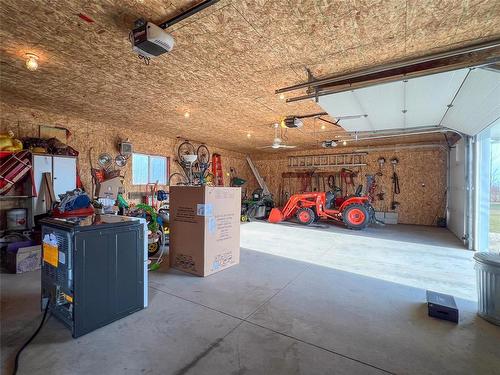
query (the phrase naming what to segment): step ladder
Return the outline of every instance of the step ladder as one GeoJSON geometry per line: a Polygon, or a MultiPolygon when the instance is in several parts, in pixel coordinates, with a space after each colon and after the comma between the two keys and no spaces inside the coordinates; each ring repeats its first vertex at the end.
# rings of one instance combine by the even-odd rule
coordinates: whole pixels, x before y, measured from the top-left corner
{"type": "MultiPolygon", "coordinates": [[[[33,174],[31,162],[31,156],[29,151],[21,151],[15,153],[8,157],[6,159],[0,166],[0,195],[4,195],[19,181],[30,172],[32,182],[33,182],[33,174]]],[[[36,193],[34,183],[32,183],[32,196],[36,196],[36,193]]]]}
{"type": "Polygon", "coordinates": [[[212,156],[212,173],[214,176],[214,186],[224,186],[224,182],[222,165],[221,156],[220,154],[214,153],[212,156]]]}
{"type": "Polygon", "coordinates": [[[254,175],[260,187],[263,191],[263,195],[266,196],[266,195],[270,195],[270,192],[267,185],[264,180],[261,176],[256,167],[249,156],[247,154],[246,159],[254,175]]]}

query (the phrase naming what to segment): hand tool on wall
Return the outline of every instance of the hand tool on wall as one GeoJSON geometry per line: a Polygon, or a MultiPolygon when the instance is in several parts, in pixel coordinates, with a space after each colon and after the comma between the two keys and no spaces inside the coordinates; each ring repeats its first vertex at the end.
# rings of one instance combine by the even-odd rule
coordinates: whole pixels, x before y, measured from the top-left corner
{"type": "Polygon", "coordinates": [[[343,167],[340,173],[340,176],[342,183],[345,187],[345,194],[348,194],[349,187],[351,187],[354,192],[355,186],[354,179],[357,175],[357,173],[351,170],[343,167]]]}
{"type": "Polygon", "coordinates": [[[382,170],[384,165],[386,161],[387,160],[383,157],[379,157],[377,161],[379,166],[378,173],[377,171],[377,176],[383,176],[383,172],[382,170]]]}
{"type": "Polygon", "coordinates": [[[375,176],[376,175],[366,175],[366,194],[369,198],[370,203],[375,201],[375,191],[377,187],[375,176]]]}
{"type": "Polygon", "coordinates": [[[399,161],[396,157],[393,157],[390,161],[392,165],[393,170],[393,174],[391,178],[392,180],[392,196],[391,209],[394,210],[401,204],[395,200],[395,195],[401,194],[400,193],[400,191],[399,178],[396,171],[396,166],[398,165],[399,161]]]}
{"type": "Polygon", "coordinates": [[[312,190],[312,173],[306,172],[301,174],[300,173],[301,184],[301,188],[302,192],[307,192],[312,190]]]}

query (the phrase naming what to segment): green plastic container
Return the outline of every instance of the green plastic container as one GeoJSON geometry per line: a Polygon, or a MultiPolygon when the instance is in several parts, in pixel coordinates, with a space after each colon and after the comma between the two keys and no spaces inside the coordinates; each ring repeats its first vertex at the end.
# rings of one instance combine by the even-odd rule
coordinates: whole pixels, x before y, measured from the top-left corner
{"type": "Polygon", "coordinates": [[[241,186],[246,183],[246,180],[242,179],[238,177],[233,177],[231,181],[232,186],[238,187],[241,186]]]}

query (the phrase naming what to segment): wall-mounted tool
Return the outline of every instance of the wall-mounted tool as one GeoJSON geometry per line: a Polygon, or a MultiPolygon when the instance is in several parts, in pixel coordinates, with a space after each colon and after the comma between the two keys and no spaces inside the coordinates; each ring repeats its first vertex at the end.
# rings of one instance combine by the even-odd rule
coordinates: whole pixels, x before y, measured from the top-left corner
{"type": "Polygon", "coordinates": [[[379,168],[377,174],[379,176],[383,176],[383,167],[386,161],[387,160],[383,157],[379,157],[381,158],[378,158],[377,162],[379,166],[379,168]]]}
{"type": "Polygon", "coordinates": [[[340,176],[342,188],[345,194],[349,193],[348,192],[349,186],[354,190],[355,183],[354,182],[354,178],[357,177],[357,173],[351,170],[346,168],[342,168],[340,172],[340,176]]]}
{"type": "Polygon", "coordinates": [[[392,165],[393,169],[393,174],[391,178],[392,180],[392,195],[391,210],[396,210],[400,203],[395,200],[395,195],[396,195],[400,194],[400,190],[399,179],[398,175],[396,172],[396,167],[399,163],[399,161],[396,157],[392,157],[390,161],[392,165]]]}
{"type": "Polygon", "coordinates": [[[375,201],[375,193],[377,186],[375,175],[366,174],[366,194],[369,198],[370,203],[375,201]]]}

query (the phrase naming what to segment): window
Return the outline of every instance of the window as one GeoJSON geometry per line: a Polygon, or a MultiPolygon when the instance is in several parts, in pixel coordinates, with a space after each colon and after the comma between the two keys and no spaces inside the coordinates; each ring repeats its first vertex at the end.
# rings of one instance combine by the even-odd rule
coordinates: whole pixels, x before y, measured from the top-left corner
{"type": "Polygon", "coordinates": [[[132,183],[135,185],[145,185],[149,183],[157,183],[161,185],[166,185],[168,182],[168,157],[133,153],[132,158],[132,183]]]}

